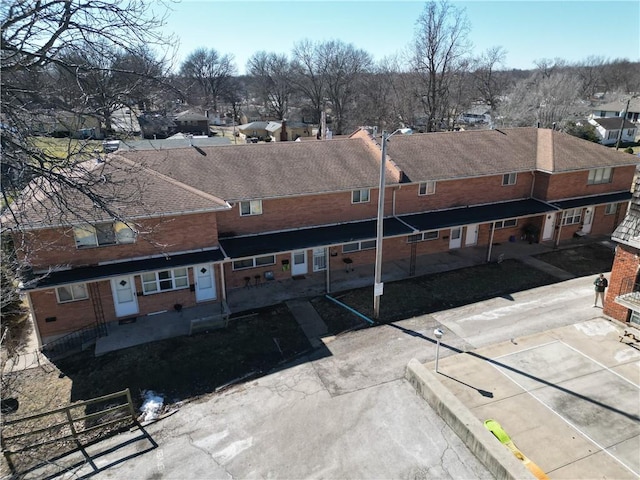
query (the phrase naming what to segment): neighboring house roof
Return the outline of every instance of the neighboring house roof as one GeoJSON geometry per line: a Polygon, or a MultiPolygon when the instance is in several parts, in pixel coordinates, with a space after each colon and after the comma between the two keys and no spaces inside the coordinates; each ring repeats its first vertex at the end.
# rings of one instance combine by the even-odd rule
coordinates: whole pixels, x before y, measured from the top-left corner
{"type": "MultiPolygon", "coordinates": [[[[606,111],[619,112],[624,112],[627,106],[627,101],[615,101],[608,103],[594,106],[593,109],[594,112],[606,111]]],[[[640,98],[631,98],[629,101],[629,106],[627,112],[640,112],[640,98]]]]}
{"type": "Polygon", "coordinates": [[[237,126],[238,131],[239,130],[266,130],[267,126],[273,122],[259,121],[255,121],[257,122],[252,122],[245,124],[244,124],[237,126]]]}
{"type": "Polygon", "coordinates": [[[596,117],[591,119],[591,121],[596,123],[603,127],[606,130],[617,130],[621,128],[621,124],[623,129],[635,129],[638,127],[631,122],[625,119],[624,120],[620,117],[612,117],[602,118],[596,117]]]}
{"type": "Polygon", "coordinates": [[[635,248],[640,250],[640,176],[636,176],[634,192],[630,204],[627,214],[619,226],[614,231],[611,238],[615,241],[635,248]]]}
{"type": "Polygon", "coordinates": [[[443,180],[537,170],[556,173],[610,166],[636,165],[637,161],[633,157],[592,142],[588,142],[561,132],[531,127],[472,131],[424,133],[407,136],[397,135],[390,139],[387,148],[389,156],[404,174],[408,182],[417,182],[429,180],[443,180]]]}
{"type": "Polygon", "coordinates": [[[198,113],[187,111],[179,113],[175,117],[175,121],[207,121],[210,119],[206,116],[198,113]]]}
{"type": "Polygon", "coordinates": [[[265,130],[266,130],[270,132],[274,132],[281,128],[282,128],[282,124],[279,122],[275,122],[271,121],[266,125],[265,130]]]}
{"type": "MultiPolygon", "coordinates": [[[[232,201],[292,196],[351,190],[361,188],[373,188],[379,184],[379,154],[365,139],[342,139],[329,141],[303,142],[277,142],[266,144],[251,144],[209,147],[158,152],[128,152],[123,154],[128,158],[202,191],[232,201]]],[[[397,179],[388,176],[388,184],[397,183],[397,179]]]]}
{"type": "MultiPolygon", "coordinates": [[[[229,209],[229,205],[221,199],[133,163],[114,154],[110,155],[107,162],[89,165],[87,176],[93,182],[98,181],[92,189],[110,203],[111,209],[123,219],[164,216],[229,209]]],[[[113,217],[95,206],[87,197],[76,190],[70,189],[64,194],[64,205],[59,204],[57,195],[46,195],[47,185],[39,185],[33,190],[41,192],[38,198],[29,197],[15,209],[21,216],[18,220],[25,229],[33,229],[71,225],[89,222],[113,221],[113,217]]],[[[3,220],[4,227],[11,227],[11,219],[3,220]]]]}

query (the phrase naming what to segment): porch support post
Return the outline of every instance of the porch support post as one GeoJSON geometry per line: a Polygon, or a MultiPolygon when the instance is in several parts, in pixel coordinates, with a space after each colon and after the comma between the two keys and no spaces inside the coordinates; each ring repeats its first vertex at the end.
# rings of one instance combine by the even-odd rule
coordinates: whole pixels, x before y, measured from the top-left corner
{"type": "Polygon", "coordinates": [[[495,226],[495,222],[491,222],[491,230],[489,240],[487,258],[486,262],[488,263],[491,261],[492,247],[493,240],[494,236],[495,226]]]}
{"type": "Polygon", "coordinates": [[[220,263],[220,281],[222,300],[226,302],[227,298],[226,291],[226,282],[224,270],[224,262],[220,263]]]}
{"type": "Polygon", "coordinates": [[[555,247],[557,248],[559,245],[561,235],[562,225],[563,211],[560,212],[560,219],[558,223],[558,219],[556,216],[555,222],[557,223],[554,227],[554,231],[556,231],[555,247]]]}
{"type": "Polygon", "coordinates": [[[326,268],[326,290],[327,294],[331,293],[330,272],[330,251],[329,247],[325,247],[326,268]]]}

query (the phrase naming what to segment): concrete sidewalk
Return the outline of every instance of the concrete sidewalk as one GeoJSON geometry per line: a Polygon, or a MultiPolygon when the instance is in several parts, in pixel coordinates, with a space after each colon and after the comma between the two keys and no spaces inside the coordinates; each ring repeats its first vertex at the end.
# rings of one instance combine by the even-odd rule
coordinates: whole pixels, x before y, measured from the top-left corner
{"type": "Polygon", "coordinates": [[[308,300],[299,299],[285,302],[287,306],[298,323],[314,349],[323,346],[322,338],[328,334],[328,327],[308,300]]]}

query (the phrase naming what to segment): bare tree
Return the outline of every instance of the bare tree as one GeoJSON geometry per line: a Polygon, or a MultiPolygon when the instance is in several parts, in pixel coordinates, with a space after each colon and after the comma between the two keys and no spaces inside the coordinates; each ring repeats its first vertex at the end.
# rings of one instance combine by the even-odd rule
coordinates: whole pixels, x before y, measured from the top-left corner
{"type": "Polygon", "coordinates": [[[321,114],[325,107],[326,85],[326,65],[322,57],[319,52],[321,44],[312,42],[309,40],[304,40],[294,45],[292,66],[293,74],[293,84],[296,89],[304,98],[310,102],[313,112],[312,122],[319,123],[321,114]]]}
{"type": "Polygon", "coordinates": [[[506,56],[506,50],[500,46],[495,46],[488,49],[474,60],[474,67],[473,76],[475,89],[481,100],[487,104],[493,110],[497,106],[500,97],[504,92],[506,88],[506,80],[499,70],[503,67],[506,56]]]}
{"type": "Polygon", "coordinates": [[[286,119],[289,108],[289,104],[292,91],[292,72],[289,60],[286,55],[281,55],[274,53],[268,53],[264,51],[259,51],[250,58],[247,63],[247,73],[252,76],[256,91],[259,97],[262,98],[268,114],[273,116],[280,120],[286,119]]]}
{"type": "Polygon", "coordinates": [[[95,144],[83,141],[45,142],[34,136],[34,127],[46,115],[55,116],[62,111],[78,118],[87,111],[81,101],[76,103],[69,92],[65,94],[52,79],[55,72],[63,71],[81,73],[71,64],[65,64],[65,53],[81,47],[97,53],[104,46],[128,54],[139,53],[138,45],[146,44],[149,48],[162,47],[166,42],[159,30],[165,20],[152,11],[159,4],[138,0],[51,0],[47,1],[9,0],[0,5],[1,63],[2,74],[0,139],[2,151],[0,161],[0,204],[3,234],[13,232],[14,250],[21,253],[7,274],[2,275],[2,298],[11,298],[25,262],[23,239],[33,213],[46,204],[47,208],[40,212],[42,222],[53,219],[68,224],[89,221],[97,216],[123,219],[124,206],[130,201],[140,201],[120,192],[135,177],[126,166],[114,167],[108,172],[99,170],[104,167],[96,162],[95,144]]]}
{"type": "Polygon", "coordinates": [[[218,102],[221,95],[223,95],[230,82],[230,78],[236,74],[236,68],[232,55],[221,55],[214,49],[199,48],[190,54],[183,63],[181,67],[181,75],[192,81],[191,82],[190,88],[197,88],[202,96],[203,101],[206,106],[210,106],[215,112],[218,112],[218,102]]]}
{"type": "Polygon", "coordinates": [[[445,0],[437,1],[429,1],[417,22],[418,26],[414,43],[413,52],[412,67],[419,75],[421,92],[419,92],[425,113],[428,117],[427,131],[433,131],[440,127],[441,120],[446,119],[450,116],[449,108],[451,83],[454,75],[466,66],[466,56],[470,48],[467,38],[467,34],[470,28],[464,11],[453,6],[445,0]]]}
{"type": "Polygon", "coordinates": [[[334,121],[334,130],[337,135],[343,134],[347,126],[349,111],[359,92],[363,76],[371,70],[373,63],[370,54],[363,50],[355,48],[352,44],[346,44],[338,40],[322,43],[318,51],[321,60],[321,64],[325,65],[324,69],[326,80],[326,89],[328,98],[331,104],[334,121]]]}

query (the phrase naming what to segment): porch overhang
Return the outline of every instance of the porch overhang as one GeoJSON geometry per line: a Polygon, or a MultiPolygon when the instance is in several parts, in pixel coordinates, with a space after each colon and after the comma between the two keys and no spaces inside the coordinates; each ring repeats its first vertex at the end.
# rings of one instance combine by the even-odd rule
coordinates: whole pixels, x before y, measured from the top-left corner
{"type": "Polygon", "coordinates": [[[220,248],[175,255],[169,254],[165,256],[85,267],[74,268],[66,270],[53,271],[41,274],[32,274],[32,278],[23,282],[20,290],[29,291],[39,290],[67,284],[89,282],[138,273],[181,267],[197,264],[219,262],[225,259],[220,248]]]}
{"type": "Polygon", "coordinates": [[[631,200],[633,194],[629,191],[625,191],[625,192],[611,193],[593,196],[577,198],[559,201],[549,202],[552,205],[562,210],[572,209],[576,208],[622,202],[631,200]]]}
{"type": "MultiPolygon", "coordinates": [[[[288,231],[247,236],[219,239],[219,243],[230,258],[237,259],[261,255],[279,253],[311,248],[317,248],[364,240],[376,239],[376,220],[368,220],[334,225],[306,228],[288,231]]],[[[384,218],[383,228],[385,237],[407,235],[414,233],[412,229],[394,217],[384,218]]]]}
{"type": "Polygon", "coordinates": [[[484,223],[507,219],[531,216],[557,211],[557,209],[544,202],[534,199],[518,200],[477,206],[463,207],[431,212],[398,216],[401,220],[421,231],[428,231],[479,223],[484,223]]]}

